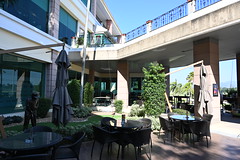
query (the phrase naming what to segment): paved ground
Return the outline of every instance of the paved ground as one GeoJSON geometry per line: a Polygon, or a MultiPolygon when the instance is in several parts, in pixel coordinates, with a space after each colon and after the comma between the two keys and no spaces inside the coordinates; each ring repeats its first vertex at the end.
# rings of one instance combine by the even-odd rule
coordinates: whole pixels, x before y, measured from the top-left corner
{"type": "MultiPolygon", "coordinates": [[[[152,136],[153,141],[152,156],[152,160],[213,160],[240,160],[240,137],[237,136],[240,134],[240,118],[233,117],[229,114],[225,113],[222,117],[222,121],[211,126],[212,137],[208,149],[206,146],[206,141],[197,142],[194,146],[189,142],[184,143],[176,141],[168,141],[164,144],[161,136],[158,135],[158,133],[153,133],[152,136]]],[[[86,142],[82,144],[80,156],[81,160],[98,160],[100,155],[100,144],[95,145],[92,159],[90,155],[92,145],[92,141],[86,142]]],[[[107,154],[107,149],[106,145],[103,151],[102,160],[113,160],[117,159],[117,152],[118,148],[117,144],[114,144],[111,154],[107,154]]],[[[134,146],[130,145],[125,149],[124,160],[132,160],[136,158],[134,152],[133,147],[134,146]]],[[[146,155],[145,149],[137,159],[144,160],[149,158],[146,155]]],[[[108,112],[103,112],[101,113],[94,113],[97,114],[111,114],[108,112]]]]}

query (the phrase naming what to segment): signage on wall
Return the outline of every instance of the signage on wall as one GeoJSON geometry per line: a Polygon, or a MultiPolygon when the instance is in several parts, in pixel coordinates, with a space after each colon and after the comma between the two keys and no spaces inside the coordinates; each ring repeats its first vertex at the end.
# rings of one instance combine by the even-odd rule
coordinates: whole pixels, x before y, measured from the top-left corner
{"type": "Polygon", "coordinates": [[[213,84],[213,95],[214,97],[218,96],[218,85],[217,84],[213,84]]]}

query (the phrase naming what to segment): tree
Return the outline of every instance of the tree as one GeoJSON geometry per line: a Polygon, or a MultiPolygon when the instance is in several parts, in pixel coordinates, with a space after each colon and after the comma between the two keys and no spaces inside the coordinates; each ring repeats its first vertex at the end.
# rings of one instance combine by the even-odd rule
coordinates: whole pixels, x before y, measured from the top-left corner
{"type": "Polygon", "coordinates": [[[161,65],[163,64],[154,63],[150,63],[148,69],[144,68],[143,69],[144,76],[143,85],[142,89],[143,87],[142,97],[144,102],[144,106],[146,114],[150,116],[157,116],[161,114],[165,109],[165,98],[164,94],[166,91],[165,75],[163,66],[161,65]]]}
{"type": "Polygon", "coordinates": [[[73,107],[77,107],[79,105],[80,89],[80,80],[74,79],[73,79],[70,81],[69,82],[67,86],[68,91],[73,103],[72,106],[73,107]]]}
{"type": "Polygon", "coordinates": [[[90,106],[91,106],[93,102],[93,98],[94,88],[92,84],[88,82],[84,85],[84,106],[87,106],[85,107],[90,106]]]}

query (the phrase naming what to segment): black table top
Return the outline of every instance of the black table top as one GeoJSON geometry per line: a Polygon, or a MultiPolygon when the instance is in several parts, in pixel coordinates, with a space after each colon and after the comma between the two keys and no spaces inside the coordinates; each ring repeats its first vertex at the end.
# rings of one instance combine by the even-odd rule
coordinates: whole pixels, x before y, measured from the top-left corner
{"type": "Polygon", "coordinates": [[[1,139],[0,142],[0,150],[11,151],[21,151],[32,150],[50,147],[53,146],[61,141],[62,141],[63,137],[59,134],[52,132],[34,132],[33,134],[29,133],[24,133],[14,136],[9,137],[5,139],[1,139]],[[32,136],[32,141],[31,139],[32,136]]]}

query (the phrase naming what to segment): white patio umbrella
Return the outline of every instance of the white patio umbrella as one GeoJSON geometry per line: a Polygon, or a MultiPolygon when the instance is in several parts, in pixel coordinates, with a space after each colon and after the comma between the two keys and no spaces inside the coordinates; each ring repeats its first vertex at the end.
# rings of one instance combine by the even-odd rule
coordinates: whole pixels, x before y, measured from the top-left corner
{"type": "Polygon", "coordinates": [[[203,113],[211,113],[211,102],[212,98],[208,89],[208,83],[207,79],[208,75],[207,76],[207,71],[204,65],[202,64],[200,68],[200,88],[198,102],[199,100],[198,112],[202,117],[203,115],[203,113]]]}
{"type": "Polygon", "coordinates": [[[68,73],[68,69],[71,65],[66,52],[63,48],[55,62],[57,65],[57,70],[56,87],[54,93],[52,102],[53,108],[52,117],[52,121],[55,125],[59,126],[60,124],[65,125],[69,122],[72,116],[73,112],[71,107],[72,101],[69,95],[67,88],[68,81],[69,77],[68,73]]]}

